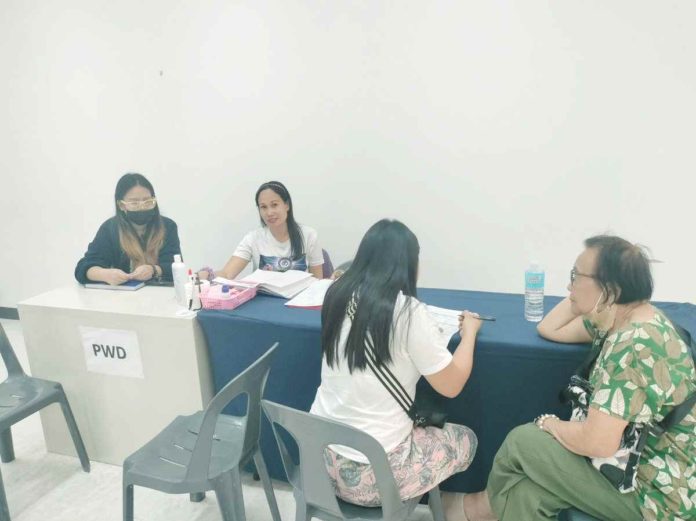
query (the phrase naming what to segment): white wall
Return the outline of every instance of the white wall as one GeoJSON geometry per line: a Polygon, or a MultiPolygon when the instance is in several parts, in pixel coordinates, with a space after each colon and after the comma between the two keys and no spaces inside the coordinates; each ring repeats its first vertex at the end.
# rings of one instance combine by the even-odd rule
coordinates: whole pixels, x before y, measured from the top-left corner
{"type": "Polygon", "coordinates": [[[564,294],[568,271],[586,236],[608,230],[649,245],[662,264],[655,265],[657,299],[696,301],[696,243],[692,239],[696,120],[696,37],[692,29],[696,6],[694,2],[544,2],[525,0],[474,2],[263,0],[176,2],[171,0],[53,1],[4,0],[0,5],[0,62],[4,67],[0,90],[0,233],[0,306],[15,306],[19,300],[56,286],[72,283],[72,270],[101,222],[113,213],[113,188],[121,173],[138,170],[153,181],[164,213],[178,221],[185,256],[190,264],[222,266],[244,232],[258,224],[252,195],[260,182],[278,178],[290,187],[299,221],[317,227],[322,243],[337,263],[351,257],[365,229],[385,215],[404,220],[421,241],[421,286],[520,292],[526,261],[533,255],[548,267],[548,293],[564,294]]]}

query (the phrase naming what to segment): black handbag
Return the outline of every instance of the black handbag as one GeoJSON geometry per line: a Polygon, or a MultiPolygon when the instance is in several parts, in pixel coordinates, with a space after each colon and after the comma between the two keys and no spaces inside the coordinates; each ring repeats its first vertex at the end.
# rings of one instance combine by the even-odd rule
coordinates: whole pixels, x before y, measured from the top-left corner
{"type": "Polygon", "coordinates": [[[430,426],[442,428],[446,422],[447,418],[447,414],[438,407],[434,400],[430,399],[427,395],[416,394],[415,400],[411,398],[399,381],[387,366],[379,362],[372,347],[368,341],[366,349],[366,355],[367,364],[378,379],[405,412],[412,421],[415,427],[423,427],[430,426]]]}

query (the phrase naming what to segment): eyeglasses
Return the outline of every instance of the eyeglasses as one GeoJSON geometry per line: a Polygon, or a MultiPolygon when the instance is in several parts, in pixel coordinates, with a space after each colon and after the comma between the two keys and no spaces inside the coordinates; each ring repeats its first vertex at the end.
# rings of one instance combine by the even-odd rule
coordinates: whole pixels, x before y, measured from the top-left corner
{"type": "Polygon", "coordinates": [[[142,200],[121,200],[120,202],[126,210],[132,211],[145,210],[153,209],[156,205],[156,197],[151,198],[142,200]]]}
{"type": "Polygon", "coordinates": [[[573,285],[578,277],[586,277],[594,279],[596,278],[596,276],[591,274],[585,274],[577,271],[575,267],[570,270],[570,279],[571,285],[573,285]]]}

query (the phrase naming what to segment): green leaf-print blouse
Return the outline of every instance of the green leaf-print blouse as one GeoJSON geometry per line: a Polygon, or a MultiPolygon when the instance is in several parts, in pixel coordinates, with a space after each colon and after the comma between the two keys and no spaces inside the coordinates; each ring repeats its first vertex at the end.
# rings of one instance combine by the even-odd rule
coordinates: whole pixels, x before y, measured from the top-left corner
{"type": "MultiPolygon", "coordinates": [[[[650,321],[636,323],[609,335],[601,347],[598,333],[587,319],[583,322],[594,339],[593,348],[602,350],[590,374],[590,382],[595,389],[589,405],[602,412],[629,422],[645,423],[658,421],[696,390],[696,374],[690,352],[669,321],[661,312],[657,312],[650,321]]],[[[640,459],[637,477],[637,490],[642,513],[645,521],[675,521],[696,519],[696,407],[683,421],[658,438],[650,434],[640,459]]]]}

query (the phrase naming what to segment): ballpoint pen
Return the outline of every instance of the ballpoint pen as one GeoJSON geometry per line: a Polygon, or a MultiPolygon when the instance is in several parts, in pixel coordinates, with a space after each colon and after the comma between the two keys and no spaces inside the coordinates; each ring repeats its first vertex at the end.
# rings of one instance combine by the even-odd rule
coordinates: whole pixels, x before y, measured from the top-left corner
{"type": "MultiPolygon", "coordinates": [[[[474,318],[477,318],[484,321],[496,321],[496,318],[492,316],[488,315],[485,315],[479,314],[474,318]]],[[[463,315],[458,315],[461,317],[463,317],[463,315]]]]}

